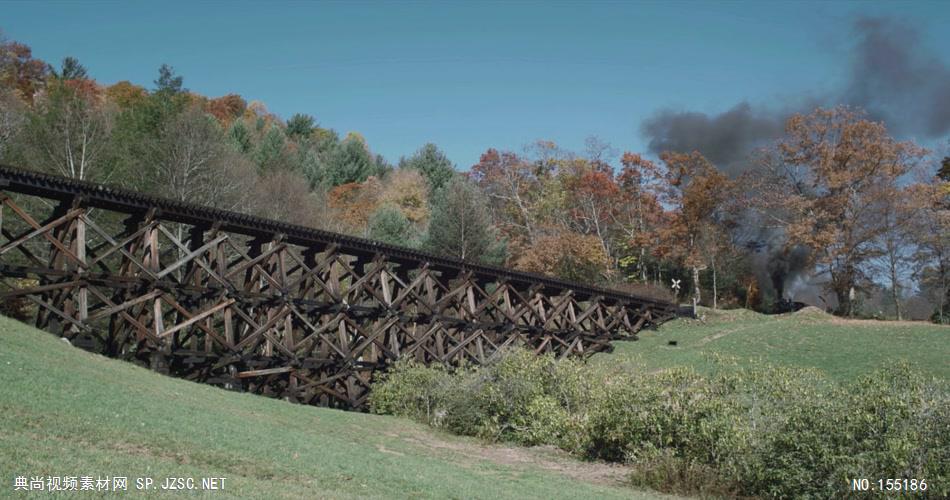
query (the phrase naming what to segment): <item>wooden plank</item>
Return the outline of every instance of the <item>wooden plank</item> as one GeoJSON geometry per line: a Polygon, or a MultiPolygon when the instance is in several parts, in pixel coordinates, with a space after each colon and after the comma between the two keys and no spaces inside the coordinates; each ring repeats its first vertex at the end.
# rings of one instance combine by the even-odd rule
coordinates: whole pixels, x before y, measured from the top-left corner
{"type": "Polygon", "coordinates": [[[103,317],[110,316],[118,312],[161,295],[162,291],[156,290],[117,305],[98,310],[87,318],[90,321],[95,320],[103,317]]]}
{"type": "MultiPolygon", "coordinates": [[[[81,267],[85,268],[86,264],[79,261],[78,257],[72,252],[58,239],[50,235],[48,231],[40,234],[61,252],[70,258],[81,267]]],[[[13,202],[11,199],[8,198],[2,201],[7,204],[19,216],[31,226],[38,230],[41,226],[37,222],[13,202]]]]}
{"type": "Polygon", "coordinates": [[[69,222],[79,214],[82,210],[73,209],[63,216],[26,234],[7,244],[0,248],[0,256],[15,248],[27,241],[39,235],[42,235],[54,229],[67,222],[69,222]]]}
{"type": "Polygon", "coordinates": [[[159,337],[166,337],[189,326],[214,313],[229,306],[235,302],[235,299],[228,299],[210,308],[201,312],[187,320],[172,327],[159,334],[159,337]]]}
{"type": "Polygon", "coordinates": [[[192,251],[164,269],[157,273],[156,277],[160,279],[192,260],[199,255],[206,252],[211,247],[227,239],[228,235],[222,235],[192,251]]]}
{"type": "Polygon", "coordinates": [[[255,377],[278,374],[285,373],[290,373],[294,371],[294,368],[290,367],[279,367],[281,368],[276,368],[257,370],[238,372],[237,375],[238,378],[244,378],[255,377]]]}

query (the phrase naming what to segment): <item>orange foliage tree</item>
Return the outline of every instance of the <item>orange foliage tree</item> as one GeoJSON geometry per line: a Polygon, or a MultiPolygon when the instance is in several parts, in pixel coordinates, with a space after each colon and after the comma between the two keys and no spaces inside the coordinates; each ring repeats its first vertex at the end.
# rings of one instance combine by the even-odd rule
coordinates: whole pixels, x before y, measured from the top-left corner
{"type": "Polygon", "coordinates": [[[242,117],[247,107],[247,103],[240,95],[234,94],[229,94],[218,98],[208,100],[205,106],[206,111],[217,119],[222,126],[226,128],[235,120],[242,117]]]}
{"type": "Polygon", "coordinates": [[[908,172],[927,152],[911,142],[898,142],[891,137],[882,123],[870,121],[860,112],[843,106],[830,109],[819,109],[808,115],[797,114],[787,121],[785,137],[763,157],[766,178],[760,200],[763,213],[786,232],[789,245],[802,245],[810,249],[813,261],[828,278],[828,288],[837,296],[839,313],[851,315],[854,311],[855,291],[871,280],[867,274],[868,262],[879,252],[873,243],[887,227],[881,223],[881,194],[896,189],[899,178],[908,172]]]}
{"type": "Polygon", "coordinates": [[[145,88],[131,83],[128,81],[120,81],[106,88],[105,92],[107,97],[114,103],[123,109],[130,108],[134,105],[140,103],[145,100],[148,94],[145,88]]]}
{"type": "Polygon", "coordinates": [[[379,204],[388,205],[396,208],[405,216],[408,221],[417,226],[423,226],[428,220],[430,214],[429,199],[429,187],[425,177],[419,170],[403,168],[393,171],[385,176],[379,198],[379,204]]]}
{"type": "Polygon", "coordinates": [[[48,69],[47,63],[39,59],[34,59],[32,55],[32,49],[27,45],[17,42],[8,42],[0,39],[0,85],[14,89],[25,102],[32,104],[35,96],[44,86],[46,82],[48,69]]]}
{"type": "MultiPolygon", "coordinates": [[[[622,255],[618,261],[622,268],[634,266],[636,275],[644,283],[648,281],[647,260],[656,256],[656,250],[659,246],[658,229],[666,224],[667,215],[660,203],[660,193],[663,182],[663,173],[655,163],[637,154],[626,152],[621,158],[622,169],[617,178],[620,196],[613,214],[615,229],[621,233],[623,247],[632,251],[632,255],[622,255]]],[[[659,271],[655,275],[659,280],[659,271]]]]}
{"type": "Polygon", "coordinates": [[[698,304],[701,299],[700,271],[711,268],[713,277],[713,304],[715,308],[717,299],[716,269],[719,264],[717,258],[728,243],[728,238],[725,229],[727,225],[727,203],[732,185],[728,178],[699,153],[675,153],[665,152],[660,157],[666,167],[665,184],[662,189],[663,201],[673,210],[667,225],[658,229],[660,243],[658,253],[681,263],[690,270],[692,275],[694,303],[698,304]]]}
{"type": "Polygon", "coordinates": [[[552,275],[565,279],[584,282],[602,281],[604,269],[609,265],[609,258],[596,236],[579,234],[575,231],[563,230],[550,230],[545,234],[539,236],[535,244],[522,248],[514,262],[516,268],[531,272],[552,275]]]}
{"type": "Polygon", "coordinates": [[[490,149],[480,156],[479,162],[471,167],[470,176],[484,193],[488,196],[496,222],[507,236],[532,242],[536,237],[539,225],[538,216],[538,206],[543,202],[542,189],[546,172],[540,171],[528,161],[511,152],[500,152],[494,149],[490,149]]]}
{"type": "Polygon", "coordinates": [[[328,194],[327,202],[329,207],[335,211],[342,229],[351,234],[364,234],[370,217],[379,206],[382,189],[382,183],[375,177],[371,177],[361,184],[356,182],[339,185],[332,189],[328,194]]]}
{"type": "Polygon", "coordinates": [[[621,191],[609,166],[605,164],[583,160],[575,160],[569,164],[570,168],[560,170],[564,190],[563,201],[564,205],[562,209],[565,213],[568,225],[572,229],[581,234],[593,237],[595,242],[601,247],[601,253],[605,256],[603,272],[608,275],[614,267],[612,257],[614,236],[612,226],[616,220],[616,216],[621,199],[621,191]]]}

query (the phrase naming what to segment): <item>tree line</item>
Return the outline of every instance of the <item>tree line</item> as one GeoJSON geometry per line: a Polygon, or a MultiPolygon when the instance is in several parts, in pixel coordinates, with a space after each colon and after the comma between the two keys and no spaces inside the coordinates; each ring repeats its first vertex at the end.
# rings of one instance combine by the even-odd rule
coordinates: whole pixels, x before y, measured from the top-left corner
{"type": "Polygon", "coordinates": [[[365,139],[355,131],[342,136],[302,112],[285,119],[234,93],[213,99],[188,90],[173,68],[163,64],[150,88],[123,81],[108,86],[96,82],[78,60],[67,56],[57,68],[33,57],[28,45],[0,38],[0,162],[148,192],[178,200],[228,209],[425,250],[454,257],[643,293],[670,295],[715,307],[743,306],[769,312],[804,288],[813,291],[820,306],[848,316],[924,317],[950,323],[950,157],[935,162],[933,155],[913,142],[897,140],[860,110],[846,107],[823,108],[789,118],[784,137],[752,156],[743,174],[728,176],[696,151],[668,151],[654,160],[633,152],[620,152],[592,137],[583,152],[566,151],[552,142],[538,141],[517,152],[490,148],[464,173],[433,143],[392,164],[371,150],[365,139]]]}

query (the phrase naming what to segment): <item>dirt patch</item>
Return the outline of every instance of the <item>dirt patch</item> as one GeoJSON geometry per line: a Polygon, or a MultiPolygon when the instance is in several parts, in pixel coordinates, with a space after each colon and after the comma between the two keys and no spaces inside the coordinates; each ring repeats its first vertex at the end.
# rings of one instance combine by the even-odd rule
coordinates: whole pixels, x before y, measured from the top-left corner
{"type": "Polygon", "coordinates": [[[880,320],[858,319],[844,318],[831,315],[827,315],[829,323],[837,325],[863,326],[878,327],[909,326],[907,327],[934,326],[942,326],[937,324],[925,321],[910,321],[906,320],[902,321],[890,320],[884,321],[880,320]]]}
{"type": "Polygon", "coordinates": [[[794,314],[799,315],[807,315],[827,317],[831,315],[823,310],[815,306],[807,306],[795,312],[794,314]]]}
{"type": "Polygon", "coordinates": [[[807,306],[797,311],[780,315],[802,320],[823,321],[834,318],[834,316],[815,306],[807,306]]]}
{"type": "Polygon", "coordinates": [[[814,306],[808,306],[798,311],[788,314],[789,317],[814,321],[826,321],[835,325],[858,326],[881,327],[934,325],[933,323],[922,321],[912,321],[906,320],[902,321],[890,320],[855,319],[836,316],[814,306]]]}
{"type": "Polygon", "coordinates": [[[741,327],[725,330],[706,337],[704,337],[697,342],[696,347],[700,347],[705,345],[713,341],[724,337],[731,334],[740,332],[751,328],[758,325],[747,325],[741,327]]]}
{"type": "Polygon", "coordinates": [[[626,485],[632,469],[627,466],[602,462],[584,462],[553,446],[521,447],[470,442],[453,442],[442,440],[437,436],[422,432],[415,432],[403,438],[407,441],[421,447],[458,454],[470,459],[484,460],[508,467],[533,467],[562,474],[573,479],[599,485],[626,485]]]}
{"type": "Polygon", "coordinates": [[[401,452],[396,451],[387,449],[386,447],[381,444],[377,444],[376,448],[379,452],[389,454],[400,456],[405,456],[405,454],[401,452]]]}

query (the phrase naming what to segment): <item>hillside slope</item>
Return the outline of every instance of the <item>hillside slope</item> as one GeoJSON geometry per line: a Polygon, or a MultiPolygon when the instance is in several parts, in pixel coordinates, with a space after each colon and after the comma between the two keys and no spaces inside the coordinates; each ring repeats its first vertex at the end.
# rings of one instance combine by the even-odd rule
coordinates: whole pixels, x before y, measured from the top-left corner
{"type": "Polygon", "coordinates": [[[401,419],[288,404],[282,401],[236,393],[162,376],[132,365],[84,352],[48,334],[0,316],[0,497],[12,493],[15,476],[122,476],[131,478],[152,477],[158,484],[168,477],[225,477],[224,490],[203,492],[209,498],[642,498],[670,497],[639,492],[622,484],[628,473],[626,468],[575,461],[553,450],[494,446],[435,432],[424,426],[401,419]]]}
{"type": "Polygon", "coordinates": [[[711,368],[714,355],[730,356],[743,363],[756,359],[772,364],[820,368],[837,380],[845,380],[874,370],[894,361],[904,360],[928,374],[939,378],[950,379],[950,327],[920,322],[907,322],[852,320],[834,317],[814,308],[807,308],[795,313],[776,315],[765,315],[746,310],[715,311],[703,308],[701,314],[706,320],[678,319],[663,324],[658,330],[642,332],[637,342],[615,342],[615,352],[596,356],[605,361],[627,356],[638,358],[648,370],[687,365],[703,370],[711,368]]]}

